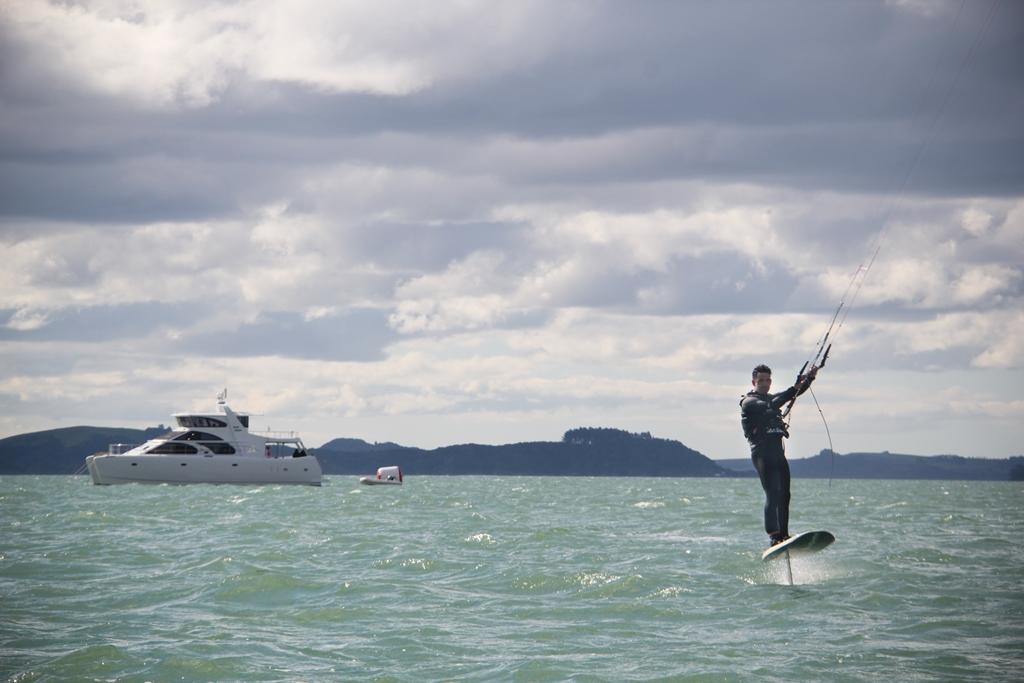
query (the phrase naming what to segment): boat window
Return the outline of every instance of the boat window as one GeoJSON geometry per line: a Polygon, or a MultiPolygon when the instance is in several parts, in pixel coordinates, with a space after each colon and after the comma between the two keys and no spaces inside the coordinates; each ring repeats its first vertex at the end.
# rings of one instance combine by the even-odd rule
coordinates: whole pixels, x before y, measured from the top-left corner
{"type": "Polygon", "coordinates": [[[158,445],[146,452],[153,454],[195,454],[198,452],[196,448],[189,444],[177,442],[168,442],[158,445]]]}
{"type": "Polygon", "coordinates": [[[249,428],[249,415],[236,415],[237,418],[241,425],[247,429],[249,428]]]}
{"type": "Polygon", "coordinates": [[[206,416],[179,416],[177,419],[179,425],[188,428],[224,428],[228,426],[224,421],[206,416]]]}
{"type": "Polygon", "coordinates": [[[216,454],[235,454],[235,449],[230,445],[223,442],[217,443],[207,443],[201,444],[216,454]]]}
{"type": "Polygon", "coordinates": [[[221,438],[211,434],[197,431],[189,431],[174,438],[174,440],[181,441],[221,441],[221,438]]]}

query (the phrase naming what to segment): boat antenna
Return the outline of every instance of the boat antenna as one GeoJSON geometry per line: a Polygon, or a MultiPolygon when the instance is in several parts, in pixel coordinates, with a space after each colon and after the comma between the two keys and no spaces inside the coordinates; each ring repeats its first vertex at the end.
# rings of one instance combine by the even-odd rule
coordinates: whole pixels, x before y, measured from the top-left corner
{"type": "Polygon", "coordinates": [[[222,405],[226,403],[228,391],[226,387],[217,396],[218,404],[222,405]]]}

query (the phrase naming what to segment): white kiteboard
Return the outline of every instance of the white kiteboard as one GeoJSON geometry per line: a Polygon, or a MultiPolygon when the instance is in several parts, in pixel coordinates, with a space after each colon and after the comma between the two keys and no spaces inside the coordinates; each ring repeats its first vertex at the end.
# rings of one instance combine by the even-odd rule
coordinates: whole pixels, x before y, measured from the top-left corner
{"type": "Polygon", "coordinates": [[[785,541],[769,548],[762,555],[762,560],[767,561],[788,555],[795,557],[819,552],[830,545],[836,540],[834,535],[827,531],[820,530],[800,533],[791,537],[785,541]]]}

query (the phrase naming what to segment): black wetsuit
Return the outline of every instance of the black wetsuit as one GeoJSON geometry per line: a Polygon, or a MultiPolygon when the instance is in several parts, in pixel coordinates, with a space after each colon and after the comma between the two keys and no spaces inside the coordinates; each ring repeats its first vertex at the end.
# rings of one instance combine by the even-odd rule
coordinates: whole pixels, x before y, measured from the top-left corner
{"type": "Polygon", "coordinates": [[[788,537],[788,515],[790,499],[790,470],[786,459],[783,438],[789,436],[781,412],[786,403],[795,396],[803,393],[811,385],[809,380],[798,389],[796,385],[778,394],[763,394],[752,390],[740,400],[742,428],[751,448],[751,456],[766,495],[764,514],[765,531],[775,540],[788,537]]]}

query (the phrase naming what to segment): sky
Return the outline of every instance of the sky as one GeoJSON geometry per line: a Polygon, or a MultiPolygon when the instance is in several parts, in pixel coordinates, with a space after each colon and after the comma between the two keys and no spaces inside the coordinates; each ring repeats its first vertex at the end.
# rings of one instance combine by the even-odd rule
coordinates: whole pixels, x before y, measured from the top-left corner
{"type": "MultiPolygon", "coordinates": [[[[310,447],[341,436],[430,448],[450,444],[557,440],[571,427],[607,426],[678,440],[713,458],[746,457],[737,404],[758,362],[774,368],[776,391],[789,386],[816,346],[855,273],[864,275],[813,390],[836,450],[1005,457],[1024,452],[1024,68],[1024,3],[995,0],[910,0],[883,2],[392,2],[150,0],[0,0],[0,436],[75,425],[141,427],[168,424],[174,411],[211,410],[224,387],[233,409],[251,412],[255,429],[297,430],[310,447]]],[[[809,393],[794,408],[789,457],[807,457],[829,446],[824,425],[809,393]]]]}

